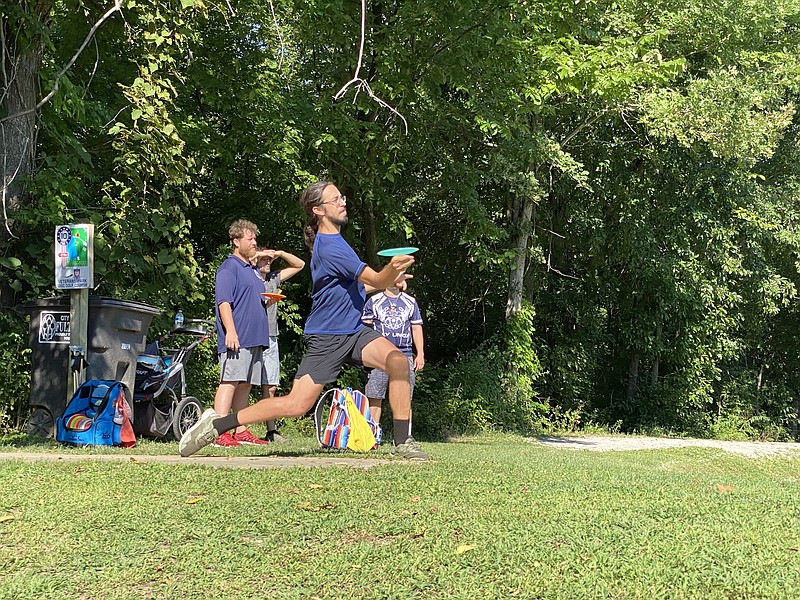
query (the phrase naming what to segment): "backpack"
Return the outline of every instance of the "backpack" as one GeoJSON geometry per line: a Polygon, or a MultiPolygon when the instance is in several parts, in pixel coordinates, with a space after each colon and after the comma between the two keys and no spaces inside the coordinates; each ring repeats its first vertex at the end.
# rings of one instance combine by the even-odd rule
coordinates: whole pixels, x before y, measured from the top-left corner
{"type": "Polygon", "coordinates": [[[322,395],[318,401],[315,409],[314,416],[318,441],[321,447],[337,449],[347,449],[353,424],[347,410],[348,398],[360,413],[361,418],[365,419],[374,438],[373,449],[378,447],[382,439],[382,428],[371,418],[368,399],[359,391],[350,388],[342,389],[335,388],[329,390],[322,395]]]}
{"type": "Polygon", "coordinates": [[[61,442],[79,445],[118,446],[129,447],[134,446],[136,441],[131,422],[131,409],[127,398],[128,390],[124,383],[111,380],[90,380],[80,385],[67,406],[63,415],[57,419],[56,440],[61,442]]]}

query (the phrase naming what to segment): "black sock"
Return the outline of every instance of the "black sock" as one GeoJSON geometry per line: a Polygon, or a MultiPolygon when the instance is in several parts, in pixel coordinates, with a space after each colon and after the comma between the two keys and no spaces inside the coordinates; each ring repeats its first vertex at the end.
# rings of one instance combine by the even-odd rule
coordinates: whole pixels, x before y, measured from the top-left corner
{"type": "Polygon", "coordinates": [[[409,437],[409,420],[403,420],[393,419],[393,429],[394,445],[396,446],[405,443],[409,437]]]}
{"type": "Polygon", "coordinates": [[[226,416],[215,419],[212,423],[213,427],[219,436],[224,433],[239,426],[240,424],[235,413],[233,413],[226,416]]]}

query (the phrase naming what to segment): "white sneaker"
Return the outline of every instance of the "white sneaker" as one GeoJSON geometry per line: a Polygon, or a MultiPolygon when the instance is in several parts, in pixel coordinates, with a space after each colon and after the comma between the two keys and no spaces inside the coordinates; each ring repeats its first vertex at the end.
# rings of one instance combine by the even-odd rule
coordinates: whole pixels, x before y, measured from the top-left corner
{"type": "Polygon", "coordinates": [[[183,435],[179,443],[179,452],[182,457],[188,457],[215,441],[219,435],[213,426],[213,421],[219,417],[213,408],[209,408],[203,413],[198,421],[189,429],[183,435]]]}
{"type": "Polygon", "coordinates": [[[419,443],[410,436],[403,444],[397,445],[392,447],[390,454],[396,456],[412,460],[429,460],[430,456],[423,451],[419,443]]]}

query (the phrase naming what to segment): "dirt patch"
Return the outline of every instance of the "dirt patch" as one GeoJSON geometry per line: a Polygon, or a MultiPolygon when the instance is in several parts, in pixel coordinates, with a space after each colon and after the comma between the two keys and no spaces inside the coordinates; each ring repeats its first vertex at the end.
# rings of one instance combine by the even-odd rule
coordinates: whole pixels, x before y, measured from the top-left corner
{"type": "Polygon", "coordinates": [[[71,454],[20,452],[0,452],[0,460],[45,461],[65,462],[92,461],[125,461],[131,463],[155,463],[177,465],[202,465],[212,467],[259,469],[297,467],[345,467],[366,469],[379,465],[398,461],[382,459],[338,457],[324,457],[302,456],[297,457],[267,456],[208,456],[202,455],[185,458],[176,456],[116,454],[71,454]]]}
{"type": "Polygon", "coordinates": [[[710,440],[686,438],[663,438],[639,436],[560,436],[558,437],[541,437],[528,439],[529,442],[541,444],[547,446],[575,450],[602,451],[627,451],[690,447],[701,447],[714,448],[730,453],[753,458],[777,456],[793,456],[800,457],[800,444],[796,443],[772,442],[751,442],[710,440]]]}

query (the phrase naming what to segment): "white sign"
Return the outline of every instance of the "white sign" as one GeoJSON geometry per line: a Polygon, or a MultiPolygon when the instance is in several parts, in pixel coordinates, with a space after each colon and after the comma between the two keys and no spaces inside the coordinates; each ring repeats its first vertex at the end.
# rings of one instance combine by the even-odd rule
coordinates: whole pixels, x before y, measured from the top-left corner
{"type": "Polygon", "coordinates": [[[54,249],[55,259],[55,288],[60,289],[85,289],[94,287],[93,278],[94,274],[93,257],[93,224],[73,224],[56,226],[55,231],[54,249]]]}
{"type": "Polygon", "coordinates": [[[70,312],[42,311],[39,317],[39,343],[46,343],[55,344],[59,343],[70,344],[70,312]]]}

